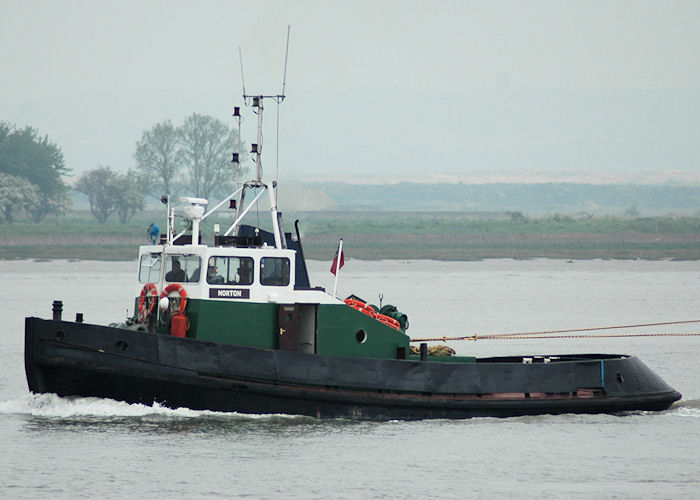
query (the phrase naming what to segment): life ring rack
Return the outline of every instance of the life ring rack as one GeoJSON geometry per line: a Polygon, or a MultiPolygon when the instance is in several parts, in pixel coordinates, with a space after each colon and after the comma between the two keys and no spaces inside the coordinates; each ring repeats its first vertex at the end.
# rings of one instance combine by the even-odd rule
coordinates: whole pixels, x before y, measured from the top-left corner
{"type": "Polygon", "coordinates": [[[146,323],[148,318],[152,315],[156,308],[158,293],[156,285],[151,282],[144,284],[139,296],[138,307],[138,323],[146,323]],[[146,304],[148,300],[148,306],[146,304]]]}
{"type": "Polygon", "coordinates": [[[392,328],[396,330],[400,330],[401,326],[399,321],[390,317],[379,313],[370,305],[358,300],[350,298],[344,300],[345,304],[367,315],[392,328]]]}

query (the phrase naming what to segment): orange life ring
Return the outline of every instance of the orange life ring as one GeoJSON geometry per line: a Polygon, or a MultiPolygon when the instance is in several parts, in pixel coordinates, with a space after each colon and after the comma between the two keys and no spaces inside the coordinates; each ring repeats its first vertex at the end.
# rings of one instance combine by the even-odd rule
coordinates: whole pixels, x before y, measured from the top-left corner
{"type": "Polygon", "coordinates": [[[343,300],[347,305],[393,328],[399,331],[401,327],[399,321],[386,315],[379,314],[372,305],[353,299],[347,299],[343,300]]]}
{"type": "Polygon", "coordinates": [[[171,292],[176,291],[180,294],[179,314],[184,314],[185,309],[187,302],[187,295],[186,291],[183,286],[177,283],[172,283],[165,287],[165,288],[161,294],[161,298],[168,297],[171,292]]]}
{"type": "Polygon", "coordinates": [[[376,318],[376,314],[372,308],[368,307],[360,309],[360,313],[361,312],[373,318],[376,318]]]}
{"type": "Polygon", "coordinates": [[[366,304],[363,302],[353,299],[347,298],[344,302],[351,307],[355,308],[359,310],[360,309],[365,308],[366,304]]]}
{"type": "Polygon", "coordinates": [[[377,313],[374,307],[368,304],[358,300],[348,298],[344,300],[347,305],[363,313],[373,317],[377,313]]]}
{"type": "Polygon", "coordinates": [[[397,320],[388,316],[380,314],[376,314],[376,319],[381,322],[397,330],[401,329],[400,328],[400,322],[397,320]]]}
{"type": "Polygon", "coordinates": [[[138,323],[146,323],[147,319],[154,311],[156,306],[158,294],[156,285],[150,282],[145,284],[140,293],[138,305],[138,323]],[[148,298],[148,306],[146,306],[146,301],[148,298]]]}

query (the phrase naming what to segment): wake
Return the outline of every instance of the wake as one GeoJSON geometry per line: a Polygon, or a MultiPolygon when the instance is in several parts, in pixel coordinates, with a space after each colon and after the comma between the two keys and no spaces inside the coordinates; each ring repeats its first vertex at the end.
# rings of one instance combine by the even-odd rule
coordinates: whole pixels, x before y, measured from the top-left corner
{"type": "Polygon", "coordinates": [[[290,415],[253,415],[228,412],[218,412],[206,410],[194,410],[187,408],[170,409],[157,403],[152,405],[138,404],[131,404],[114,400],[91,397],[61,397],[54,394],[39,394],[29,393],[19,398],[6,401],[0,401],[0,415],[27,415],[37,417],[55,418],[59,419],[81,417],[113,418],[126,417],[150,417],[157,416],[177,418],[203,418],[242,419],[251,420],[275,418],[298,418],[290,415]]]}
{"type": "Polygon", "coordinates": [[[692,400],[682,400],[672,406],[667,412],[668,414],[681,417],[687,417],[700,418],[700,399],[694,399],[692,400]]]}

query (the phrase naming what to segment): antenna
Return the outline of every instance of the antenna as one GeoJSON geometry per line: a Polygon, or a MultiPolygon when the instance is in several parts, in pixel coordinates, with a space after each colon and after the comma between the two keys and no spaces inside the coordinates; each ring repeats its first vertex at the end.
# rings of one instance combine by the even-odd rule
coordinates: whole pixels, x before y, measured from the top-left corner
{"type": "Polygon", "coordinates": [[[286,77],[287,67],[288,52],[289,46],[290,31],[291,27],[292,26],[288,25],[287,37],[284,67],[283,80],[281,96],[283,100],[285,96],[286,77]]]}
{"type": "Polygon", "coordinates": [[[261,95],[263,94],[250,95],[246,94],[243,68],[242,53],[241,47],[239,45],[239,53],[243,93],[243,99],[246,106],[252,106],[254,113],[258,115],[258,126],[257,143],[251,145],[251,153],[255,154],[256,172],[256,182],[260,183],[262,179],[262,167],[261,163],[262,141],[262,125],[263,103],[264,99],[271,99],[277,103],[276,163],[275,184],[278,178],[279,162],[279,104],[285,100],[286,80],[286,76],[291,25],[288,25],[282,87],[282,93],[275,95],[261,95]]]}
{"type": "MultiPolygon", "coordinates": [[[[239,224],[253,206],[257,206],[258,199],[267,191],[270,202],[270,209],[273,216],[272,226],[275,237],[275,248],[286,248],[286,243],[281,221],[281,215],[277,209],[277,193],[279,162],[279,108],[285,97],[288,54],[291,25],[288,25],[282,86],[280,94],[265,95],[261,93],[253,95],[248,95],[245,88],[242,52],[241,46],[239,46],[239,55],[243,96],[243,102],[246,106],[253,107],[252,112],[257,115],[257,142],[250,145],[250,153],[254,155],[255,167],[255,179],[242,184],[232,196],[241,193],[237,207],[231,199],[231,208],[236,208],[235,219],[230,228],[223,234],[228,237],[232,231],[239,232],[239,224]],[[261,156],[263,143],[262,124],[264,103],[265,99],[270,99],[277,103],[277,143],[276,152],[277,156],[275,178],[271,183],[262,182],[262,169],[261,156]],[[244,198],[247,189],[256,189],[262,188],[250,203],[244,208],[244,198]]],[[[240,135],[240,108],[234,107],[234,117],[238,122],[240,135]]],[[[236,152],[232,154],[232,163],[238,164],[239,156],[236,152]]],[[[216,208],[222,205],[227,200],[223,200],[216,208]]]]}
{"type": "Polygon", "coordinates": [[[240,46],[239,47],[239,56],[241,72],[242,84],[243,95],[245,99],[246,94],[243,69],[242,54],[242,50],[240,46]]]}
{"type": "Polygon", "coordinates": [[[276,168],[275,173],[275,180],[279,180],[279,132],[280,110],[280,104],[285,97],[286,77],[288,56],[290,32],[291,25],[288,25],[287,38],[285,56],[282,90],[281,95],[277,101],[276,140],[275,152],[276,156],[275,164],[276,168]]]}

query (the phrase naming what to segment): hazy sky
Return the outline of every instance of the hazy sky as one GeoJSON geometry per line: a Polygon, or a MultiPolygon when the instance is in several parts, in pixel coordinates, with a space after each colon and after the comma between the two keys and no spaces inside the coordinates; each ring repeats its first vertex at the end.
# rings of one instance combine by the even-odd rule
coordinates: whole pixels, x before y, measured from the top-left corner
{"type": "MultiPolygon", "coordinates": [[[[68,165],[78,173],[104,163],[120,170],[133,166],[133,149],[143,130],[167,118],[177,123],[193,112],[208,113],[231,124],[231,107],[241,104],[241,79],[237,48],[242,46],[247,93],[276,93],[280,91],[287,25],[291,27],[286,96],[281,109],[280,169],[287,175],[358,175],[401,176],[405,174],[510,170],[563,170],[624,171],[665,170],[700,171],[700,1],[471,2],[467,1],[281,1],[0,1],[0,120],[35,127],[63,147],[68,165]]],[[[266,110],[266,166],[273,165],[276,110],[271,104],[266,110]]],[[[244,139],[252,143],[254,119],[245,120],[244,139]]]]}

